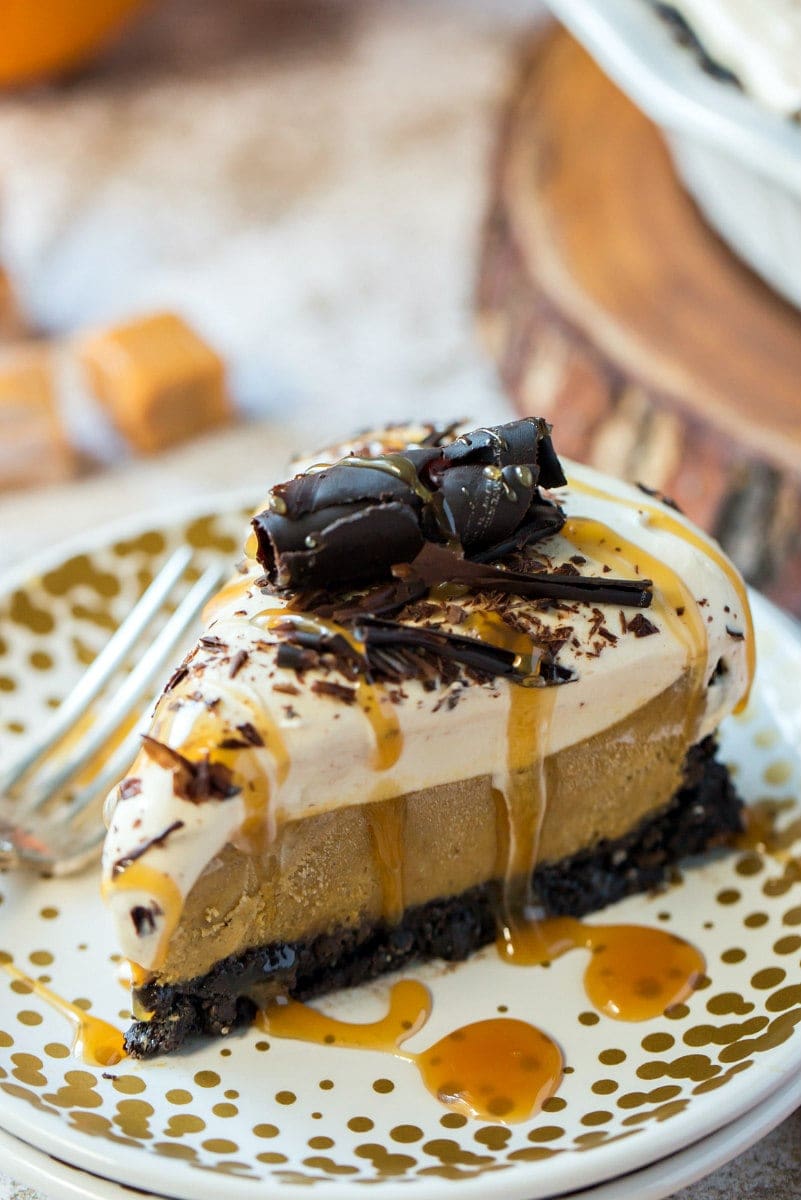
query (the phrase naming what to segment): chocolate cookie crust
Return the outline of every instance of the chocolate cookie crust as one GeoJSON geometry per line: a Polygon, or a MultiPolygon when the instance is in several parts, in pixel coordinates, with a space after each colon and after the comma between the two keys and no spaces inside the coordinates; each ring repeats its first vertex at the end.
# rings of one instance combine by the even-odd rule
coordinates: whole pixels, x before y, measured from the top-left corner
{"type": "MultiPolygon", "coordinates": [[[[175,1050],[190,1036],[207,1033],[220,1036],[251,1020],[259,1003],[280,992],[302,999],[361,983],[411,963],[437,957],[457,962],[495,938],[498,883],[492,880],[451,897],[443,897],[405,911],[398,925],[371,922],[336,930],[307,941],[267,944],[221,960],[206,975],[174,985],[146,984],[134,992],[138,1007],[153,1014],[149,1021],[136,1021],[126,1034],[126,1050],[139,1059],[175,1050]]],[[[725,767],[715,757],[715,741],[710,737],[690,749],[684,764],[684,783],[666,808],[617,840],[605,841],[558,862],[541,864],[534,872],[534,887],[546,914],[582,916],[630,895],[662,885],[679,859],[727,843],[742,827],[742,805],[725,767]]]]}

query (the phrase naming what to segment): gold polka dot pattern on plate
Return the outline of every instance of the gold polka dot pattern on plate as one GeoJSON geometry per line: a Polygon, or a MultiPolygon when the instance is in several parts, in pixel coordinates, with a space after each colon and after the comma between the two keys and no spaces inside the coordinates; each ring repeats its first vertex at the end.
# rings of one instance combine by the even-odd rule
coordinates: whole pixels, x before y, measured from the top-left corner
{"type": "Polygon", "coordinates": [[[780,786],[785,784],[792,778],[793,767],[791,763],[785,760],[777,760],[770,764],[763,772],[763,779],[765,783],[775,786],[780,786]]]}
{"type": "Polygon", "coordinates": [[[202,1070],[195,1073],[194,1077],[194,1081],[199,1087],[206,1088],[212,1088],[218,1086],[221,1081],[221,1077],[215,1071],[207,1070],[202,1070]]]}
{"type": "Polygon", "coordinates": [[[116,1091],[126,1095],[135,1095],[145,1091],[146,1087],[145,1080],[138,1076],[134,1075],[123,1074],[116,1076],[113,1080],[113,1086],[116,1091]]]}
{"type": "Polygon", "coordinates": [[[370,1131],[374,1126],[374,1122],[369,1117],[363,1116],[354,1116],[347,1121],[347,1126],[351,1131],[360,1133],[370,1131]]]}

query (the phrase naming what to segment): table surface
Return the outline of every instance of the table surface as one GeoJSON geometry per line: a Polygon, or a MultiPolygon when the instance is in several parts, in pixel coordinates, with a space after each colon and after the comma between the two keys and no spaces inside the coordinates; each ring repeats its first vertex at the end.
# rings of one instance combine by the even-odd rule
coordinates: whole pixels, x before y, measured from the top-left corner
{"type": "MultiPolygon", "coordinates": [[[[348,112],[370,157],[368,171],[358,155],[344,156],[335,179],[310,180],[304,173],[283,182],[300,204],[314,191],[316,244],[337,243],[340,263],[353,263],[352,275],[337,271],[334,304],[325,293],[315,255],[299,255],[291,262],[295,321],[308,318],[281,369],[294,372],[294,392],[309,402],[292,406],[292,421],[275,416],[145,462],[128,462],[74,484],[0,498],[0,572],[30,554],[125,513],[252,482],[255,488],[280,476],[291,451],[375,422],[412,415],[446,419],[473,414],[484,424],[513,415],[475,344],[472,315],[476,234],[485,201],[486,170],[497,114],[514,67],[516,48],[538,14],[538,4],[498,3],[490,10],[476,0],[387,0],[380,6],[361,0],[341,0],[326,29],[336,41],[336,70],[324,55],[316,77],[313,55],[303,51],[319,44],[322,8],[277,2],[272,10],[286,55],[265,54],[258,75],[281,109],[297,92],[296,70],[318,87],[317,116],[306,109],[304,134],[314,140],[318,115],[334,108],[348,112]],[[385,233],[366,247],[360,222],[342,219],[354,209],[389,215],[385,233]],[[325,370],[332,346],[340,347],[343,370],[325,370]]],[[[801,1111],[730,1165],[678,1194],[676,1200],[721,1200],[736,1196],[781,1200],[799,1196],[798,1166],[801,1161],[801,1111]]],[[[238,70],[254,75],[254,46],[233,41],[223,85],[228,89],[238,70]]],[[[160,17],[174,30],[198,15],[198,0],[174,0],[160,17]]],[[[0,1200],[42,1200],[40,1194],[7,1178],[0,1168],[0,1200]]],[[[234,24],[265,10],[251,0],[232,0],[225,10],[234,24]]],[[[152,26],[135,35],[123,53],[133,59],[158,42],[152,26]]],[[[88,82],[95,92],[115,88],[114,75],[99,67],[88,82]]],[[[206,24],[216,38],[221,6],[203,0],[206,24]]]]}

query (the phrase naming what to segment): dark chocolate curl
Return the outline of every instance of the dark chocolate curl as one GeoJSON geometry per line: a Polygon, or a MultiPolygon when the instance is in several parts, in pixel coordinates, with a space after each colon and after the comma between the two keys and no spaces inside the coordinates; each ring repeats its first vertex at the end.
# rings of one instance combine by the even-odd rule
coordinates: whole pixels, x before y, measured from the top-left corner
{"type": "Polygon", "coordinates": [[[295,522],[279,514],[261,513],[253,522],[259,544],[259,560],[272,584],[282,588],[320,586],[328,579],[333,587],[341,582],[378,579],[387,576],[394,562],[413,559],[425,543],[418,515],[412,506],[393,501],[389,503],[340,506],[322,511],[326,522],[321,528],[315,514],[306,514],[295,522]]]}
{"type": "Polygon", "coordinates": [[[498,466],[519,465],[537,466],[538,472],[538,483],[545,488],[563,487],[567,482],[551,441],[549,424],[543,418],[527,418],[499,426],[479,429],[460,436],[442,451],[442,455],[449,463],[479,463],[498,466]]]}
{"type": "Polygon", "coordinates": [[[502,555],[532,540],[557,532],[565,520],[559,507],[541,494],[539,487],[558,487],[566,482],[550,441],[550,428],[544,420],[530,418],[464,435],[444,447],[420,446],[376,459],[344,459],[330,466],[312,470],[272,489],[270,507],[253,518],[258,558],[271,585],[280,588],[324,588],[330,592],[391,579],[391,567],[413,561],[427,543],[458,546],[467,558],[485,559],[502,555]]]}

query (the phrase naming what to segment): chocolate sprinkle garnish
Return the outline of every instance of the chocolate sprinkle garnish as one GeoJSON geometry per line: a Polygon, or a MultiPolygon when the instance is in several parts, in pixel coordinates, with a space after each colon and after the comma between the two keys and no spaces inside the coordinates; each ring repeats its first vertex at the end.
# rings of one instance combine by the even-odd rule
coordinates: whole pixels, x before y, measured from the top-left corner
{"type": "Polygon", "coordinates": [[[642,638],[659,632],[658,627],[641,613],[637,613],[632,619],[628,621],[628,630],[634,633],[635,637],[642,638]]]}
{"type": "Polygon", "coordinates": [[[142,782],[140,778],[135,776],[124,779],[119,786],[119,795],[121,800],[128,800],[140,794],[142,790],[142,782]]]}
{"type": "Polygon", "coordinates": [[[270,507],[253,518],[258,558],[270,583],[280,588],[342,587],[387,579],[394,564],[413,561],[426,542],[457,542],[469,557],[495,558],[530,541],[556,533],[565,519],[559,507],[541,494],[540,487],[560,487],[566,482],[550,440],[550,427],[542,419],[528,418],[505,425],[472,431],[445,446],[415,447],[377,459],[351,458],[301,475],[272,489],[270,507]]]}
{"type": "Polygon", "coordinates": [[[224,801],[239,793],[241,789],[233,783],[232,772],[225,764],[211,761],[206,757],[196,762],[191,761],[172,748],[148,735],[142,735],[143,748],[150,758],[165,769],[173,771],[173,792],[179,798],[198,804],[208,801],[224,801]]]}
{"type": "Polygon", "coordinates": [[[248,722],[244,722],[236,726],[237,730],[242,736],[246,742],[254,746],[263,746],[264,742],[261,735],[252,723],[248,722]]]}
{"type": "Polygon", "coordinates": [[[683,511],[677,502],[657,489],[652,488],[638,481],[635,486],[641,491],[648,496],[656,499],[666,506],[683,515],[683,511]]]}
{"type": "Polygon", "coordinates": [[[354,703],[356,699],[356,689],[327,680],[317,680],[311,685],[311,690],[318,694],[330,696],[348,704],[354,703]]]}
{"type": "Polygon", "coordinates": [[[240,650],[235,655],[231,663],[229,674],[229,678],[234,678],[245,664],[247,661],[249,656],[247,650],[240,650]]]}
{"type": "Polygon", "coordinates": [[[314,668],[319,663],[318,655],[313,651],[291,643],[280,643],[276,653],[276,662],[279,667],[291,669],[300,672],[314,668]]]}
{"type": "Polygon", "coordinates": [[[129,853],[114,862],[111,872],[112,879],[120,874],[134,862],[140,858],[150,849],[164,844],[171,834],[184,826],[184,821],[176,820],[160,834],[146,841],[129,853]]]}
{"type": "Polygon", "coordinates": [[[184,662],[175,670],[165,686],[164,691],[168,692],[174,689],[183,679],[187,677],[189,673],[189,668],[184,662]]]}

